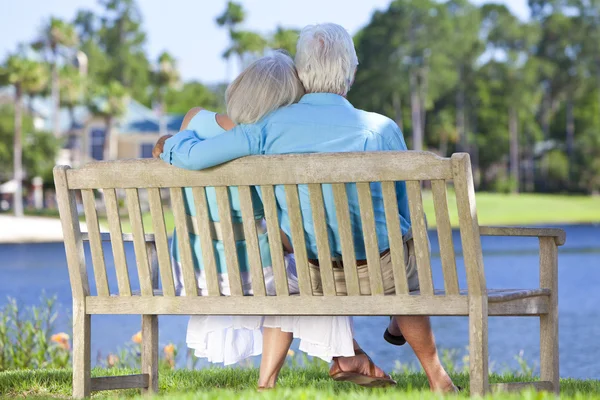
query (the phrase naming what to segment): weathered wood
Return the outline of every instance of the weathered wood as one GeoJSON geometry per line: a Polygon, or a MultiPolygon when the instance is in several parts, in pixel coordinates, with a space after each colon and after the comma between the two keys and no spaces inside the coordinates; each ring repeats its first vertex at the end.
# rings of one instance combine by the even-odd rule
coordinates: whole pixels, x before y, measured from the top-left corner
{"type": "Polygon", "coordinates": [[[145,390],[142,392],[151,393],[157,393],[158,391],[159,346],[158,315],[142,315],[142,346],[141,350],[142,372],[143,374],[148,376],[148,381],[144,386],[145,390]]]}
{"type": "Polygon", "coordinates": [[[382,182],[382,190],[388,235],[389,240],[395,286],[395,293],[400,294],[407,294],[409,291],[405,261],[404,244],[402,232],[400,224],[400,219],[395,186],[395,182],[382,182]]]}
{"type": "Polygon", "coordinates": [[[141,291],[144,296],[153,296],[153,291],[152,274],[145,241],[141,209],[139,201],[139,194],[137,189],[126,189],[126,200],[132,232],[134,236],[134,249],[141,291]]]}
{"type": "Polygon", "coordinates": [[[183,279],[183,284],[186,296],[198,296],[198,291],[193,259],[193,253],[191,247],[189,232],[186,220],[183,192],[183,188],[171,188],[170,192],[172,209],[174,217],[178,241],[181,267],[183,279]]]}
{"type": "Polygon", "coordinates": [[[245,157],[202,171],[191,171],[173,167],[160,160],[121,160],[90,163],[79,169],[68,171],[69,187],[73,189],[86,189],[103,187],[112,188],[160,187],[164,188],[194,186],[256,186],[278,184],[291,184],[363,182],[445,179],[452,179],[450,160],[425,152],[387,152],[380,152],[293,154],[245,157]]]}
{"type": "Polygon", "coordinates": [[[223,242],[225,255],[227,266],[227,272],[231,295],[236,296],[242,296],[243,292],[240,274],[240,270],[235,238],[232,224],[231,209],[229,198],[228,187],[215,187],[218,211],[223,237],[223,242]]]}
{"type": "Polygon", "coordinates": [[[61,217],[62,228],[64,237],[65,249],[73,298],[82,299],[90,293],[81,231],[78,216],[74,191],[70,190],[67,184],[67,172],[70,168],[59,166],[54,168],[54,175],[58,206],[61,217]]]}
{"type": "Polygon", "coordinates": [[[344,264],[350,266],[344,268],[344,272],[348,296],[356,296],[360,295],[358,272],[357,268],[353,267],[356,263],[354,241],[350,218],[347,194],[345,184],[333,184],[332,187],[334,198],[338,228],[338,234],[340,238],[342,250],[342,257],[344,264]]]}
{"type": "Polygon", "coordinates": [[[94,195],[93,190],[89,189],[81,190],[82,199],[88,232],[86,236],[89,237],[90,248],[92,259],[96,289],[99,296],[108,296],[110,295],[103,249],[94,195]]]}
{"type": "Polygon", "coordinates": [[[247,186],[239,186],[238,189],[243,222],[244,234],[246,242],[246,248],[248,255],[249,266],[252,280],[252,287],[254,296],[266,296],[266,291],[262,261],[255,222],[255,216],[253,207],[251,190],[255,190],[247,186]]]}
{"type": "Polygon", "coordinates": [[[387,296],[361,296],[359,302],[355,296],[279,296],[257,296],[183,297],[152,297],[136,296],[125,298],[119,296],[107,297],[87,297],[86,302],[87,312],[91,314],[117,314],[122,315],[139,314],[140,310],[157,315],[289,315],[302,316],[313,315],[378,316],[401,315],[435,315],[442,316],[459,315],[468,316],[468,296],[419,296],[409,295],[387,296]]]}
{"type": "Polygon", "coordinates": [[[554,386],[552,382],[548,381],[536,381],[532,382],[521,382],[503,383],[499,383],[491,385],[492,392],[518,392],[529,389],[533,389],[539,391],[553,391],[554,386]]]}
{"type": "Polygon", "coordinates": [[[119,294],[125,296],[131,296],[131,289],[128,269],[122,236],[122,230],[116,193],[114,189],[104,189],[104,194],[107,217],[111,239],[111,243],[117,279],[119,294]]]}
{"type": "Polygon", "coordinates": [[[273,186],[261,186],[262,197],[264,208],[270,247],[273,271],[277,296],[289,296],[289,291],[287,277],[287,273],[284,260],[283,245],[281,240],[276,200],[273,186]]]}
{"type": "Polygon", "coordinates": [[[322,188],[320,184],[310,184],[308,186],[310,203],[311,207],[315,238],[316,238],[319,265],[319,269],[324,296],[335,296],[337,295],[332,266],[332,262],[328,231],[322,188]]]}
{"type": "Polygon", "coordinates": [[[117,390],[124,389],[147,388],[149,383],[149,378],[148,374],[138,374],[136,375],[116,376],[92,378],[92,390],[94,391],[117,390]]]}
{"type": "Polygon", "coordinates": [[[566,234],[563,229],[551,228],[538,228],[516,227],[501,227],[479,226],[481,236],[507,236],[530,237],[552,237],[555,241],[556,245],[561,246],[565,244],[566,238],[566,234]]]}
{"type": "Polygon", "coordinates": [[[357,187],[364,242],[367,258],[371,292],[372,295],[384,295],[384,290],[381,267],[381,258],[378,245],[374,214],[371,191],[369,183],[359,183],[355,186],[357,187]]]}
{"type": "MultiPolygon", "coordinates": [[[[109,232],[100,232],[99,235],[102,242],[111,242],[111,237],[109,232]]],[[[133,242],[134,238],[133,234],[129,233],[122,233],[121,237],[122,237],[123,242],[133,242]]],[[[155,241],[155,234],[144,234],[145,242],[151,242],[155,241]]],[[[88,232],[82,232],[82,237],[84,241],[90,240],[88,232]]],[[[155,188],[151,188],[147,190],[149,191],[154,190],[159,190],[155,188]]]]}
{"type": "Polygon", "coordinates": [[[155,290],[159,288],[159,272],[158,257],[156,247],[156,242],[145,242],[145,246],[147,255],[150,265],[151,274],[152,288],[155,290]]]}
{"type": "Polygon", "coordinates": [[[420,181],[407,181],[406,185],[409,203],[411,218],[411,224],[414,242],[415,253],[420,287],[420,291],[425,294],[432,294],[434,289],[433,284],[428,237],[424,214],[420,181]]]}
{"type": "Polygon", "coordinates": [[[309,265],[306,247],[305,235],[297,185],[285,185],[285,192],[293,244],[299,288],[300,294],[304,296],[312,296],[312,290],[309,269],[309,265]]]}
{"type": "Polygon", "coordinates": [[[218,281],[218,273],[212,238],[209,233],[210,231],[210,217],[205,187],[193,187],[192,192],[194,199],[196,214],[196,218],[200,231],[206,233],[200,236],[200,241],[202,253],[202,257],[208,292],[208,296],[220,296],[220,291],[218,281]]]}
{"type": "MultiPolygon", "coordinates": [[[[91,315],[87,314],[85,301],[82,299],[73,298],[73,350],[72,354],[73,376],[73,398],[78,399],[88,398],[92,389],[91,378],[91,315]]],[[[98,297],[97,298],[110,298],[108,297],[98,297]]]]}
{"type": "Polygon", "coordinates": [[[540,237],[540,288],[550,290],[550,309],[547,314],[540,316],[540,380],[551,381],[553,390],[558,394],[560,389],[559,359],[558,324],[558,251],[557,244],[553,237],[540,237]]]}
{"type": "Polygon", "coordinates": [[[165,223],[162,202],[159,189],[153,188],[149,188],[148,194],[150,210],[153,226],[155,243],[160,273],[162,288],[166,296],[175,296],[175,292],[173,275],[171,261],[171,254],[169,248],[168,240],[165,223]]]}
{"type": "Polygon", "coordinates": [[[447,294],[457,294],[459,289],[454,247],[452,236],[452,230],[449,216],[446,189],[446,182],[442,180],[435,180],[431,182],[432,186],[432,192],[434,203],[437,229],[444,280],[444,284],[447,294]]]}
{"type": "Polygon", "coordinates": [[[458,208],[460,229],[469,295],[469,345],[470,367],[470,385],[471,395],[485,395],[489,390],[488,357],[488,304],[478,221],[476,210],[474,187],[469,154],[454,154],[452,159],[454,182],[458,208]]]}

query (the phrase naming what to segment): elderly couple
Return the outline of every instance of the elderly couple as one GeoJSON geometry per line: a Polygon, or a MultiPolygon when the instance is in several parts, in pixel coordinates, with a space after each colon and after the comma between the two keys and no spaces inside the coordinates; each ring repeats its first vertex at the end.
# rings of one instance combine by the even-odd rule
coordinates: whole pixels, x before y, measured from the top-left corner
{"type": "MultiPolygon", "coordinates": [[[[228,88],[226,95],[227,116],[198,108],[193,109],[186,115],[179,133],[161,138],[154,149],[154,156],[180,168],[199,170],[249,155],[330,152],[343,152],[407,150],[402,133],[393,121],[383,116],[356,109],[345,98],[353,82],[358,62],[352,39],[345,29],[336,24],[322,24],[303,28],[298,41],[295,62],[285,54],[277,52],[256,61],[243,71],[228,88]]],[[[187,335],[188,346],[199,356],[214,362],[235,363],[247,357],[262,354],[258,386],[261,390],[274,387],[293,338],[300,338],[300,350],[333,363],[330,372],[332,379],[373,387],[396,384],[391,378],[376,366],[353,338],[352,319],[348,317],[255,317],[197,316],[190,319],[187,335]]],[[[448,392],[457,390],[439,360],[429,318],[422,316],[399,316],[391,318],[384,335],[385,340],[397,346],[409,342],[423,367],[433,391],[448,392]]],[[[373,186],[374,209],[386,295],[394,292],[393,273],[383,207],[380,187],[373,186]]],[[[348,192],[361,294],[370,294],[369,279],[356,190],[349,186],[348,192]]],[[[306,188],[299,187],[305,231],[313,291],[322,294],[315,237],[306,188]]],[[[290,243],[291,233],[283,188],[276,188],[290,293],[298,292],[294,255],[290,243]]],[[[273,274],[260,191],[256,189],[252,193],[267,291],[274,295],[273,274]]],[[[341,250],[335,219],[333,194],[324,189],[324,199],[330,231],[332,257],[340,260],[341,250]]],[[[192,232],[190,236],[200,294],[206,295],[206,288],[199,232],[192,232]]],[[[222,242],[213,234],[213,248],[217,262],[221,294],[230,294],[222,242]]],[[[410,235],[410,221],[405,185],[400,181],[396,186],[401,226],[404,235],[410,235]]],[[[243,236],[236,242],[245,295],[252,293],[245,243],[243,236]]],[[[410,290],[419,289],[412,241],[406,238],[405,261],[410,290]]],[[[178,240],[175,234],[173,242],[174,272],[179,291],[183,293],[178,240]]],[[[207,188],[206,193],[211,220],[217,228],[219,221],[214,188],[207,188]]],[[[230,188],[231,212],[234,224],[242,221],[237,188],[230,188]]],[[[346,295],[343,265],[340,261],[334,271],[337,294],[346,295]]],[[[196,215],[192,191],[185,188],[186,214],[196,215]]]]}

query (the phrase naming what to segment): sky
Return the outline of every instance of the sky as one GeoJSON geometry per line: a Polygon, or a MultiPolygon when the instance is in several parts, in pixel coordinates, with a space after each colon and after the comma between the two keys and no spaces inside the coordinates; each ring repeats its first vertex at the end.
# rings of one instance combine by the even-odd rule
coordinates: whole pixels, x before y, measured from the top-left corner
{"type": "MultiPolygon", "coordinates": [[[[168,50],[177,60],[183,81],[196,80],[206,83],[223,82],[238,71],[234,62],[230,71],[221,56],[229,43],[227,31],[217,26],[214,18],[225,10],[226,0],[138,0],[148,38],[147,49],[149,55],[153,60],[164,50],[168,50]]],[[[334,22],[343,26],[352,34],[368,23],[373,12],[378,9],[385,9],[392,0],[240,0],[247,13],[247,20],[243,27],[266,34],[275,30],[277,25],[300,28],[306,25],[323,22],[334,22]]],[[[43,22],[51,16],[72,20],[77,10],[82,8],[98,10],[97,0],[0,0],[0,60],[4,60],[8,53],[15,51],[18,43],[32,41],[40,30],[43,22]]],[[[526,19],[529,14],[526,0],[493,0],[505,4],[520,18],[526,19]]],[[[478,5],[485,0],[471,0],[478,5]]]]}

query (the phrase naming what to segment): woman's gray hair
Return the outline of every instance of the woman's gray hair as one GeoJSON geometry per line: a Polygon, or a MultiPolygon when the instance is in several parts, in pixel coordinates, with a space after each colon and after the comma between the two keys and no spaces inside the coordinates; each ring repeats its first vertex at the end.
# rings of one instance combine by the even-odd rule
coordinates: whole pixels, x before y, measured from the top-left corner
{"type": "Polygon", "coordinates": [[[237,124],[248,124],[257,122],[266,115],[279,108],[297,102],[304,94],[304,88],[298,77],[292,58],[283,52],[278,51],[258,59],[245,69],[228,87],[225,95],[226,99],[227,115],[237,124]]]}
{"type": "Polygon", "coordinates": [[[297,45],[297,50],[295,60],[299,77],[305,88],[307,93],[333,93],[345,96],[350,89],[358,63],[358,59],[352,38],[348,32],[341,26],[333,23],[311,25],[306,27],[301,31],[297,45]]]}

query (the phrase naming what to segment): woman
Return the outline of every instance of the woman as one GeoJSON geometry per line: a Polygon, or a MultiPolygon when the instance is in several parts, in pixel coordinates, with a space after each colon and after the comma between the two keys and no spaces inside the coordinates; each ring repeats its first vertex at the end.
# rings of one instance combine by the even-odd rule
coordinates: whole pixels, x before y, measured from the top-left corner
{"type": "MultiPolygon", "coordinates": [[[[188,325],[187,342],[198,357],[205,357],[212,362],[222,362],[229,365],[251,356],[260,355],[262,348],[262,327],[280,328],[300,339],[300,349],[311,355],[330,361],[335,356],[354,356],[351,319],[347,317],[305,317],[301,318],[236,316],[192,316],[188,325]]],[[[254,123],[272,111],[298,101],[304,93],[304,89],[297,76],[292,59],[283,53],[277,53],[261,58],[244,70],[226,90],[227,116],[197,108],[190,111],[186,116],[182,128],[187,130],[177,135],[193,135],[205,139],[215,135],[224,134],[238,123],[254,123]]],[[[259,235],[259,245],[268,294],[275,294],[267,234],[263,227],[264,212],[257,189],[253,189],[252,196],[259,235]]],[[[190,237],[200,294],[206,296],[206,285],[199,236],[190,233],[190,237]]],[[[225,295],[230,294],[222,242],[213,236],[213,247],[218,268],[221,293],[225,295]]],[[[241,239],[236,242],[244,293],[252,294],[245,240],[241,239]]],[[[285,260],[288,273],[290,293],[299,293],[293,255],[288,252],[285,260]]],[[[229,188],[233,224],[238,224],[242,222],[237,188],[229,188]]],[[[174,261],[175,278],[181,292],[182,284],[179,251],[179,242],[174,235],[172,251],[174,261]]],[[[210,218],[217,227],[219,222],[214,188],[206,188],[210,218]]],[[[185,188],[185,194],[187,215],[195,215],[194,199],[190,188],[185,188]]],[[[272,371],[277,360],[263,358],[260,370],[272,371]]],[[[171,160],[170,164],[192,170],[188,160],[171,160]]],[[[282,234],[287,251],[291,250],[286,235],[282,234]]]]}

